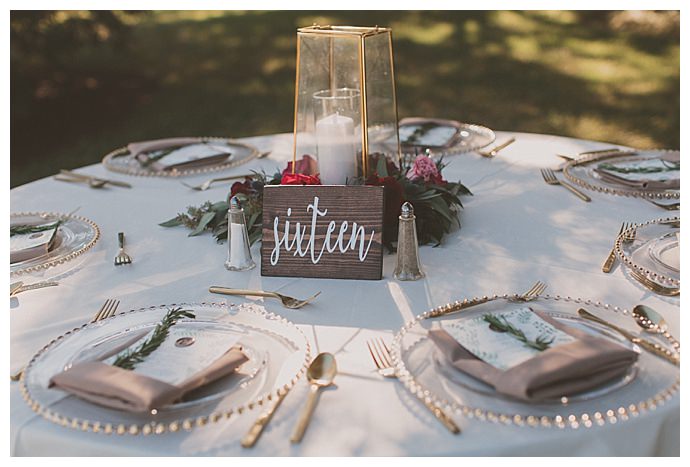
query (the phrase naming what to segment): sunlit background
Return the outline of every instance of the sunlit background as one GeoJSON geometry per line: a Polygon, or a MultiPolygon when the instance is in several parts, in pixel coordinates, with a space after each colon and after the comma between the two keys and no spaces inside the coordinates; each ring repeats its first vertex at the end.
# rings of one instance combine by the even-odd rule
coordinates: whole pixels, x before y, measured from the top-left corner
{"type": "Polygon", "coordinates": [[[486,125],[494,129],[556,134],[616,143],[643,148],[675,148],[679,147],[680,21],[679,12],[572,12],[566,11],[428,12],[406,11],[331,12],[278,11],[262,12],[217,11],[151,12],[15,12],[11,13],[11,186],[15,186],[56,173],[61,168],[73,168],[98,162],[106,152],[132,141],[172,136],[223,136],[238,137],[291,131],[293,122],[296,28],[313,24],[392,26],[400,117],[416,116],[441,117],[486,125]]]}

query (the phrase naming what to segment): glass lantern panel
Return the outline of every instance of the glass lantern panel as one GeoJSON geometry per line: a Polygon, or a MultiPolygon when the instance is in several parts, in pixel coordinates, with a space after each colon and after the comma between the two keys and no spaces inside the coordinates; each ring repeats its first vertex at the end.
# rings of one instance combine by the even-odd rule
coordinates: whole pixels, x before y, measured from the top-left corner
{"type": "Polygon", "coordinates": [[[295,149],[297,159],[306,153],[317,158],[322,183],[327,184],[344,184],[347,179],[360,175],[362,143],[361,131],[362,111],[360,80],[359,38],[355,36],[330,34],[326,32],[298,33],[298,78],[296,94],[295,149]]]}
{"type": "Polygon", "coordinates": [[[366,97],[369,153],[382,152],[397,162],[399,154],[399,145],[395,88],[393,71],[391,34],[387,32],[365,37],[364,49],[366,78],[366,97]]]}

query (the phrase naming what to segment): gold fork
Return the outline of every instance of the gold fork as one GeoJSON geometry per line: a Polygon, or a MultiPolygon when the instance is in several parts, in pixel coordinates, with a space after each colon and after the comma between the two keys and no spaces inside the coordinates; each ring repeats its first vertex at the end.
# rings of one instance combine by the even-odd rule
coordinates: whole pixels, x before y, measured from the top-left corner
{"type": "MultiPolygon", "coordinates": [[[[616,257],[615,250],[615,245],[611,249],[602,267],[602,271],[605,273],[609,273],[612,269],[615,262],[616,257]]],[[[625,231],[627,231],[634,224],[630,224],[623,222],[617,236],[618,237],[625,231]]],[[[627,242],[634,240],[634,238],[630,240],[628,236],[623,240],[627,242]]]]}
{"type": "Polygon", "coordinates": [[[124,248],[124,232],[118,232],[119,251],[114,261],[114,263],[116,266],[128,264],[132,264],[132,259],[129,255],[125,253],[124,248]]]}
{"type": "Polygon", "coordinates": [[[475,151],[479,154],[484,157],[491,158],[495,157],[499,151],[500,151],[515,142],[517,140],[513,137],[501,144],[496,146],[489,150],[483,151],[475,151]]]}
{"type": "Polygon", "coordinates": [[[581,199],[587,202],[591,202],[591,198],[585,194],[581,192],[573,186],[566,182],[558,180],[553,170],[551,169],[541,169],[541,174],[545,182],[550,185],[560,185],[566,188],[576,195],[581,199]]]}
{"type": "Polygon", "coordinates": [[[634,278],[649,290],[655,293],[666,296],[676,296],[680,295],[680,288],[667,287],[657,283],[653,281],[646,276],[632,267],[629,270],[633,278],[634,278]]]}
{"type": "MultiPolygon", "coordinates": [[[[548,286],[544,283],[538,280],[530,289],[522,294],[506,298],[508,301],[515,302],[528,302],[536,299],[545,291],[548,286]]],[[[466,299],[456,305],[451,306],[451,307],[435,313],[432,317],[442,316],[459,311],[488,302],[493,299],[487,296],[473,300],[466,299]]]]}
{"type": "MultiPolygon", "coordinates": [[[[392,358],[390,354],[390,350],[383,340],[380,338],[367,341],[367,347],[378,371],[382,376],[390,378],[396,378],[392,362],[392,358]]],[[[459,434],[461,431],[457,425],[442,409],[424,398],[419,398],[438,420],[453,434],[459,434]]]]}
{"type": "Polygon", "coordinates": [[[227,181],[237,179],[242,179],[246,177],[251,177],[253,174],[243,174],[241,175],[237,175],[225,177],[209,179],[199,185],[193,186],[184,182],[180,182],[185,186],[196,191],[204,191],[210,188],[212,184],[222,181],[227,181]]]}
{"type": "MultiPolygon", "coordinates": [[[[103,320],[110,317],[114,315],[120,303],[119,300],[112,299],[108,299],[90,321],[92,323],[103,320]]],[[[23,375],[26,366],[23,366],[19,371],[14,374],[10,376],[11,381],[16,381],[20,380],[23,375]]]]}
{"type": "Polygon", "coordinates": [[[297,309],[301,308],[313,300],[320,295],[321,291],[306,299],[302,300],[278,293],[259,290],[235,289],[217,286],[211,286],[208,292],[229,295],[257,296],[280,299],[284,307],[291,309],[297,309]]]}

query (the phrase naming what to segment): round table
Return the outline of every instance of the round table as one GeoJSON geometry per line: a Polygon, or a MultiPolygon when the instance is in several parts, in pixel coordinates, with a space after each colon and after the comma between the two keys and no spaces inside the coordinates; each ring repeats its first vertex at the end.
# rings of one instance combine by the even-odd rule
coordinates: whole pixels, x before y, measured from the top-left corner
{"type": "MultiPolygon", "coordinates": [[[[11,370],[16,371],[47,341],[87,321],[108,297],[121,300],[120,311],[151,305],[197,301],[240,302],[244,299],[209,294],[209,285],[280,291],[299,298],[323,291],[315,303],[299,310],[287,310],[274,300],[263,303],[268,310],[281,314],[301,328],[312,343],[313,355],[325,351],[335,353],[339,369],[335,387],[324,392],[303,443],[294,446],[288,441],[308,388],[303,379],[289,394],[254,449],[243,449],[239,441],[261,411],[255,409],[237,418],[192,431],[148,436],[123,436],[86,433],[52,424],[33,413],[22,399],[17,383],[11,383],[11,449],[13,455],[389,455],[617,455],[622,456],[679,455],[679,397],[628,421],[602,427],[565,429],[505,426],[454,415],[463,432],[453,436],[398,382],[378,375],[365,345],[368,338],[383,337],[387,342],[404,323],[432,307],[466,297],[524,292],[538,279],[547,282],[550,294],[594,299],[629,309],[637,303],[649,304],[666,317],[671,334],[679,335],[679,300],[654,295],[630,279],[619,266],[609,275],[600,270],[622,221],[640,222],[670,214],[643,200],[591,193],[592,203],[585,203],[563,188],[545,184],[538,169],[560,165],[556,153],[574,155],[584,151],[612,147],[608,144],[547,135],[497,132],[498,143],[513,135],[517,141],[490,160],[473,153],[447,157],[446,179],[463,181],[475,195],[463,197],[462,229],[447,236],[440,247],[421,246],[420,255],[427,277],[417,282],[398,282],[392,278],[396,255],[385,255],[382,281],[370,281],[261,277],[259,268],[241,273],[224,270],[227,248],[206,235],[189,238],[185,228],[162,228],[157,224],[194,205],[226,198],[227,184],[203,192],[189,190],[176,179],[130,177],[106,171],[99,163],[83,168],[80,173],[129,181],[134,188],[91,189],[84,184],[63,183],[47,177],[11,190],[11,211],[74,211],[98,223],[103,238],[70,271],[59,278],[60,286],[25,292],[11,299],[11,370]],[[135,259],[131,266],[114,267],[119,231],[126,233],[128,253],[135,259]]],[[[228,175],[263,169],[268,173],[283,169],[292,156],[291,133],[243,139],[271,156],[221,173],[228,175]]],[[[50,269],[22,281],[44,280],[53,276],[50,269]]],[[[183,179],[193,185],[215,175],[207,174],[183,179]]],[[[259,257],[259,244],[251,249],[256,261],[259,257]]]]}

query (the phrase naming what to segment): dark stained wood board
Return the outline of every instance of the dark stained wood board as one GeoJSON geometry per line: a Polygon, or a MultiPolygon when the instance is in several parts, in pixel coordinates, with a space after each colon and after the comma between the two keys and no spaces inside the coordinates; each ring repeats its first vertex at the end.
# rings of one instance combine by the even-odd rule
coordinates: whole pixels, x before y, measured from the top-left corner
{"type": "Polygon", "coordinates": [[[261,275],[269,276],[378,280],[382,279],[384,188],[376,186],[283,186],[264,186],[262,228],[261,275]],[[316,216],[314,239],[311,243],[314,209],[307,209],[315,204],[316,197],[318,212],[327,214],[316,216]],[[298,222],[302,233],[301,254],[297,253],[296,228],[298,222]],[[274,228],[276,217],[278,221],[277,231],[279,247],[276,253],[276,232],[274,228]],[[288,251],[285,241],[285,220],[289,221],[287,240],[288,251]],[[356,234],[353,242],[353,222],[357,225],[356,234]],[[341,242],[337,241],[342,230],[341,242]]]}

